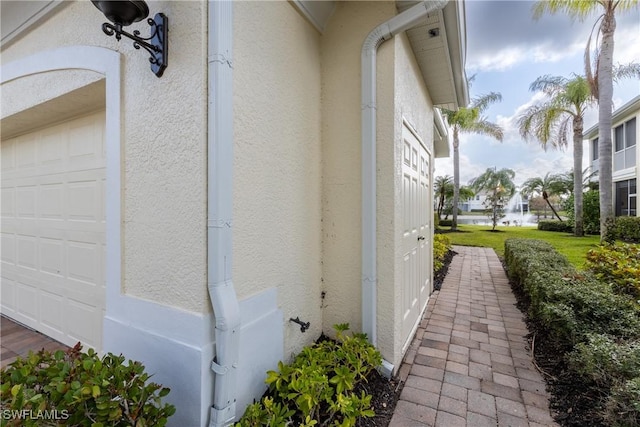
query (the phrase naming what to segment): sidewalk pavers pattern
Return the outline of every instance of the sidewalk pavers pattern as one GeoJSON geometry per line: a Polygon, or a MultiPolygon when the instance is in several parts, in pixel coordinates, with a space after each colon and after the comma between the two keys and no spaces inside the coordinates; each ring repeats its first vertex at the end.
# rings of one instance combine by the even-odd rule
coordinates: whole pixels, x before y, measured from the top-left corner
{"type": "Polygon", "coordinates": [[[489,426],[530,427],[557,426],[550,414],[545,382],[534,366],[525,336],[528,332],[501,263],[493,249],[455,246],[456,253],[441,289],[432,295],[425,314],[400,369],[400,378],[405,384],[389,427],[418,427],[423,426],[452,427],[459,426],[480,427],[489,426]]]}

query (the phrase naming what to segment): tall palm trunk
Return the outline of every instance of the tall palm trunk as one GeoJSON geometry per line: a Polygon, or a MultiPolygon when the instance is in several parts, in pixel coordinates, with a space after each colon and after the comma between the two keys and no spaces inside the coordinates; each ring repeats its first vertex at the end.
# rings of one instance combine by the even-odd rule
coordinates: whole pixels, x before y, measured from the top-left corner
{"type": "Polygon", "coordinates": [[[452,220],[451,231],[457,231],[457,218],[458,214],[459,192],[460,185],[459,178],[459,135],[458,128],[454,126],[453,133],[453,142],[454,154],[453,158],[454,164],[453,170],[454,178],[454,190],[453,197],[452,216],[452,220]]]}
{"type": "Polygon", "coordinates": [[[614,48],[614,34],[616,23],[613,8],[604,15],[602,26],[602,39],[598,64],[598,77],[599,129],[598,143],[599,147],[600,205],[600,228],[601,242],[609,237],[608,228],[614,217],[613,210],[612,179],[612,136],[611,132],[612,122],[612,98],[613,92],[612,69],[612,59],[614,48]]]}
{"type": "Polygon", "coordinates": [[[582,185],[583,179],[582,167],[583,155],[583,142],[582,138],[583,128],[583,119],[581,115],[575,115],[573,119],[573,153],[574,167],[573,165],[574,175],[573,191],[574,197],[574,215],[575,219],[574,230],[574,235],[580,237],[584,236],[583,221],[583,189],[582,185]]]}

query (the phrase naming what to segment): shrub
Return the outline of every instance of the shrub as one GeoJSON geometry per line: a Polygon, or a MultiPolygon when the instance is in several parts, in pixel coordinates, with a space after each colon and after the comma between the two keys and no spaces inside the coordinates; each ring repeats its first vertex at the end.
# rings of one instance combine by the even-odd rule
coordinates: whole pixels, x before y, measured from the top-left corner
{"type": "Polygon", "coordinates": [[[640,217],[616,217],[614,229],[616,238],[623,241],[631,243],[640,243],[640,217]]]}
{"type": "Polygon", "coordinates": [[[538,230],[546,231],[563,232],[573,232],[573,227],[569,224],[567,222],[563,222],[555,220],[543,220],[538,222],[538,227],[537,225],[538,230]]]}
{"type": "MultiPolygon", "coordinates": [[[[58,350],[53,354],[43,350],[37,353],[30,352],[27,358],[19,358],[1,372],[1,397],[3,410],[22,411],[33,414],[55,414],[65,425],[98,427],[105,426],[164,426],[171,415],[175,413],[175,407],[160,401],[169,393],[169,389],[148,381],[150,376],[140,362],[129,361],[125,366],[125,357],[109,353],[101,358],[91,349],[83,354],[80,344],[66,352],[58,350]]],[[[6,426],[42,426],[43,419],[24,419],[17,418],[7,421],[6,426]]]]}
{"type": "Polygon", "coordinates": [[[433,267],[434,273],[440,270],[444,265],[444,261],[447,254],[452,247],[451,243],[451,239],[447,236],[442,234],[434,234],[433,251],[433,267]]]}
{"type": "Polygon", "coordinates": [[[628,296],[616,294],[610,285],[589,272],[579,273],[546,242],[534,240],[508,239],[505,243],[505,260],[509,276],[529,299],[529,320],[537,330],[546,332],[541,339],[558,351],[558,359],[567,361],[567,373],[581,377],[604,398],[601,402],[593,402],[609,425],[632,426],[640,420],[640,338],[640,309],[628,296]]]}
{"type": "Polygon", "coordinates": [[[618,293],[627,294],[636,299],[640,299],[640,245],[634,244],[604,244],[595,249],[589,250],[586,256],[587,258],[586,268],[593,272],[598,278],[612,285],[614,290],[618,293]]]}
{"type": "Polygon", "coordinates": [[[439,226],[446,227],[450,227],[452,224],[452,220],[446,220],[443,219],[439,220],[439,226]]]}
{"type": "MultiPolygon", "coordinates": [[[[586,234],[600,234],[600,221],[599,198],[599,191],[595,190],[591,190],[583,193],[583,229],[586,234]]],[[[573,194],[563,202],[563,210],[565,210],[568,220],[568,224],[573,228],[575,221],[574,200],[574,196],[573,194]]]]}
{"type": "Polygon", "coordinates": [[[623,427],[640,425],[640,376],[633,379],[616,385],[612,388],[611,393],[607,401],[607,412],[606,417],[609,421],[611,425],[623,427]]]}
{"type": "Polygon", "coordinates": [[[567,232],[571,233],[573,231],[573,227],[569,224],[567,222],[555,220],[540,220],[537,225],[538,230],[546,231],[563,232],[567,232]]]}
{"type": "Polygon", "coordinates": [[[613,335],[623,338],[631,338],[640,336],[640,314],[629,298],[615,294],[611,287],[589,274],[578,273],[563,256],[559,254],[546,242],[523,239],[506,239],[505,244],[505,258],[509,275],[519,283],[530,300],[529,315],[542,327],[547,329],[560,346],[571,347],[578,342],[584,341],[589,333],[599,333],[613,335]]]}
{"type": "Polygon", "coordinates": [[[361,392],[359,396],[353,391],[358,382],[366,381],[366,377],[382,362],[381,354],[367,341],[365,334],[346,335],[348,324],[334,325],[337,332],[337,341],[324,340],[303,349],[289,366],[279,361],[278,371],[268,371],[266,382],[269,386],[268,394],[261,401],[249,406],[235,427],[292,425],[305,426],[317,425],[322,420],[322,425],[341,426],[354,426],[357,419],[361,417],[373,417],[375,414],[371,407],[371,396],[361,392]]]}

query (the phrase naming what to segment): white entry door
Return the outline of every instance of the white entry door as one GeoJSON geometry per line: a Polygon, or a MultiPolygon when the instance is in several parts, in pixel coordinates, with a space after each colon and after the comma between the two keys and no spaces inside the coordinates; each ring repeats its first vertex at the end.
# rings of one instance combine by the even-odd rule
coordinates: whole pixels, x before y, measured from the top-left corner
{"type": "Polygon", "coordinates": [[[430,155],[414,133],[405,126],[403,128],[403,180],[402,197],[403,223],[402,246],[403,250],[402,275],[402,308],[403,316],[402,327],[403,341],[406,347],[418,324],[427,302],[431,289],[431,278],[432,252],[430,223],[431,219],[430,209],[431,203],[430,172],[430,155]]]}
{"type": "Polygon", "coordinates": [[[104,112],[99,112],[2,141],[2,234],[1,313],[68,345],[73,345],[78,341],[97,350],[102,349],[102,322],[105,306],[105,179],[104,112]]]}

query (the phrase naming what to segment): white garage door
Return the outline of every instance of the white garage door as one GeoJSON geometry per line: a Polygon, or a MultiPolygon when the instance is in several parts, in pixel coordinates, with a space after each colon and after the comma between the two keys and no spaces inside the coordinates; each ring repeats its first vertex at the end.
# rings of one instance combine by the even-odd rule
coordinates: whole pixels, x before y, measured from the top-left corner
{"type": "Polygon", "coordinates": [[[74,345],[77,341],[100,351],[102,347],[102,322],[105,306],[105,178],[104,111],[2,141],[1,151],[2,163],[2,235],[1,312],[6,315],[68,345],[74,345]]]}

